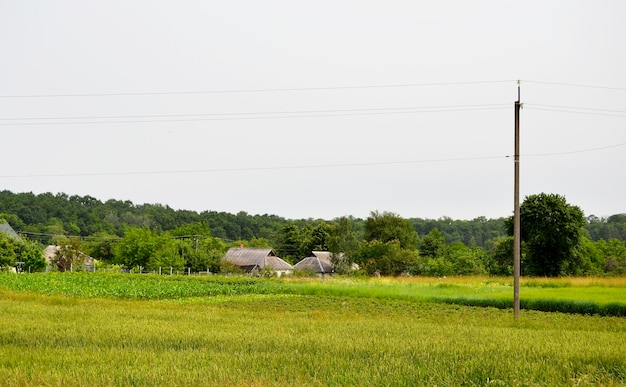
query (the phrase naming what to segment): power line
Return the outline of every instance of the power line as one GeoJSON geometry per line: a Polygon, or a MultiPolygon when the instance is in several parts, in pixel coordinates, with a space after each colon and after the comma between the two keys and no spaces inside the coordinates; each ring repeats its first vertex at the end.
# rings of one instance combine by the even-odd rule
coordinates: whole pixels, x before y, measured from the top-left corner
{"type": "Polygon", "coordinates": [[[169,91],[147,92],[126,92],[104,93],[87,93],[65,94],[36,94],[14,95],[0,95],[0,98],[55,98],[78,97],[102,97],[125,96],[173,95],[213,94],[244,93],[286,92],[318,91],[335,90],[366,89],[389,88],[428,87],[451,86],[457,86],[481,84],[494,84],[515,82],[512,80],[485,80],[481,81],[449,82],[421,83],[394,84],[374,85],[339,86],[317,87],[285,88],[244,89],[220,90],[188,91],[169,91]]]}
{"type": "Polygon", "coordinates": [[[626,111],[619,110],[603,109],[592,108],[574,107],[558,105],[526,104],[525,102],[524,107],[530,107],[531,110],[547,111],[563,113],[567,113],[582,114],[602,116],[617,117],[626,117],[626,111]]]}
{"type": "MultiPolygon", "coordinates": [[[[405,161],[371,162],[359,163],[348,163],[305,165],[261,167],[228,168],[210,169],[188,170],[170,170],[148,171],[112,172],[90,173],[41,174],[19,175],[0,175],[0,178],[29,178],[52,177],[74,177],[107,176],[144,175],[177,174],[210,173],[240,172],[282,170],[305,169],[336,168],[346,168],[372,166],[381,166],[404,165],[427,163],[451,162],[489,160],[511,158],[510,154],[501,156],[487,156],[456,158],[428,159],[405,161]]],[[[617,144],[600,147],[570,151],[535,154],[522,154],[521,157],[541,157],[556,156],[590,152],[616,148],[626,146],[626,142],[617,144]]]]}
{"type": "Polygon", "coordinates": [[[1,121],[14,120],[58,120],[101,119],[118,119],[141,118],[161,118],[184,117],[209,116],[269,115],[288,114],[300,114],[356,112],[385,111],[421,110],[430,111],[449,111],[449,109],[471,108],[502,107],[509,106],[506,104],[473,104],[471,105],[455,105],[433,106],[394,107],[365,108],[355,109],[339,109],[317,110],[285,111],[255,112],[216,113],[200,113],[178,114],[142,115],[93,116],[77,116],[55,117],[28,117],[0,118],[1,121]]]}
{"type": "Polygon", "coordinates": [[[167,174],[215,173],[232,172],[262,171],[279,170],[304,169],[333,168],[342,168],[372,166],[406,165],[410,164],[446,162],[469,161],[496,159],[502,159],[509,156],[484,156],[482,157],[450,158],[442,159],[429,159],[406,161],[373,162],[357,163],[322,164],[314,165],[285,166],[263,167],[228,168],[216,169],[186,170],[171,170],[149,171],[113,172],[91,173],[44,174],[18,175],[10,175],[0,176],[0,178],[28,178],[51,177],[77,177],[100,176],[146,175],[167,174]]]}
{"type": "Polygon", "coordinates": [[[574,154],[591,152],[596,151],[609,149],[621,147],[626,146],[626,143],[616,144],[607,146],[578,150],[572,151],[558,152],[538,154],[527,154],[522,156],[529,157],[537,157],[556,156],[574,154]]]}
{"type": "MultiPolygon", "coordinates": [[[[102,119],[112,119],[112,121],[71,121],[49,122],[16,122],[0,123],[0,126],[26,126],[49,125],[88,124],[112,124],[145,123],[187,122],[210,121],[249,120],[274,119],[307,118],[356,116],[377,115],[430,113],[493,110],[502,110],[509,107],[505,104],[489,104],[485,105],[470,105],[419,107],[391,108],[348,109],[308,111],[243,113],[215,113],[180,115],[156,115],[134,116],[117,116],[95,117],[91,118],[95,120],[102,119]],[[144,117],[151,117],[155,119],[139,119],[127,120],[123,118],[141,118],[144,117]],[[174,118],[176,117],[198,117],[196,118],[174,118]]],[[[52,118],[0,118],[1,121],[20,120],[52,120],[91,119],[87,117],[54,117],[52,118]]]]}
{"type": "Polygon", "coordinates": [[[572,87],[585,88],[603,89],[607,90],[626,91],[626,88],[606,86],[592,85],[578,84],[558,82],[535,81],[529,80],[523,80],[524,83],[537,84],[572,87]]]}

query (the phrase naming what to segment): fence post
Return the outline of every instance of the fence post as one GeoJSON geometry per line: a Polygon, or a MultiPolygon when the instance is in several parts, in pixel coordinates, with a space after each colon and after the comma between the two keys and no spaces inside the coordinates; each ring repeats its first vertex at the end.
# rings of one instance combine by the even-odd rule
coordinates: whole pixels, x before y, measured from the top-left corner
{"type": "Polygon", "coordinates": [[[173,267],[170,267],[170,275],[174,274],[173,273],[173,267]]]}

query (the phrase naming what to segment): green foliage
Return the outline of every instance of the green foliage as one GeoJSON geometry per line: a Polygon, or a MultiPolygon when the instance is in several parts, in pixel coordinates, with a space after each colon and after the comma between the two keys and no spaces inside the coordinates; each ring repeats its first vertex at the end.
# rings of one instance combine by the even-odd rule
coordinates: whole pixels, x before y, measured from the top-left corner
{"type": "Polygon", "coordinates": [[[7,266],[15,266],[16,254],[16,242],[10,237],[6,234],[0,232],[0,267],[7,266]]]}
{"type": "Polygon", "coordinates": [[[480,275],[487,274],[487,271],[485,267],[486,255],[481,249],[474,247],[468,247],[460,242],[456,242],[449,247],[448,252],[448,259],[452,264],[452,270],[455,275],[480,275]]]}
{"type": "MultiPolygon", "coordinates": [[[[524,243],[526,256],[522,270],[525,275],[557,276],[563,274],[574,274],[571,270],[580,264],[577,260],[580,256],[576,254],[576,250],[580,245],[585,223],[584,215],[579,207],[568,204],[563,196],[553,194],[542,194],[527,196],[520,207],[521,229],[521,236],[524,243]]],[[[507,225],[512,236],[512,219],[507,225]]]]}
{"type": "Polygon", "coordinates": [[[587,223],[585,227],[586,230],[593,241],[603,240],[618,239],[624,241],[626,240],[626,214],[616,214],[605,218],[599,218],[593,215],[587,217],[587,223]]]}
{"type": "Polygon", "coordinates": [[[88,255],[100,261],[107,263],[115,262],[115,245],[120,241],[120,237],[104,232],[97,232],[86,239],[82,244],[82,246],[88,255]]]}
{"type": "Polygon", "coordinates": [[[508,276],[513,275],[513,257],[514,241],[513,237],[507,236],[505,237],[500,237],[494,240],[491,247],[488,252],[488,259],[487,268],[489,273],[495,275],[504,275],[508,276]]]}
{"type": "Polygon", "coordinates": [[[59,240],[59,249],[55,251],[54,257],[51,258],[51,263],[56,266],[59,271],[64,272],[72,270],[76,265],[76,270],[80,267],[86,257],[81,251],[81,240],[78,238],[69,238],[68,240],[59,240]]]}
{"type": "Polygon", "coordinates": [[[596,249],[598,250],[603,258],[605,272],[612,275],[626,275],[626,242],[615,239],[611,239],[607,241],[599,240],[595,245],[596,249]]]}
{"type": "Polygon", "coordinates": [[[113,263],[122,264],[131,267],[146,267],[152,256],[156,253],[159,243],[157,236],[149,229],[144,228],[130,228],[126,230],[123,238],[115,245],[115,259],[113,263]]]}
{"type": "Polygon", "coordinates": [[[210,237],[205,237],[196,239],[182,239],[178,240],[178,247],[180,255],[185,261],[185,266],[194,272],[208,271],[215,273],[220,271],[220,261],[227,249],[226,244],[221,239],[210,237]]]}
{"type": "Polygon", "coordinates": [[[281,229],[278,235],[278,240],[275,249],[276,254],[288,262],[295,263],[306,257],[310,256],[312,251],[328,251],[330,233],[332,230],[331,226],[325,222],[319,222],[313,225],[307,224],[300,226],[295,222],[290,222],[281,229]]]}
{"type": "Polygon", "coordinates": [[[364,239],[367,241],[373,241],[388,242],[396,240],[399,242],[401,248],[406,249],[414,249],[417,247],[418,235],[409,221],[396,214],[388,212],[379,213],[378,211],[373,211],[367,219],[365,223],[365,230],[364,239]]]}
{"type": "Polygon", "coordinates": [[[165,270],[169,269],[178,270],[182,270],[185,266],[185,259],[183,253],[180,248],[180,242],[171,238],[161,237],[156,240],[157,247],[148,260],[146,267],[149,270],[165,270]]]}
{"type": "Polygon", "coordinates": [[[43,247],[39,243],[27,240],[23,240],[17,246],[16,254],[20,262],[22,262],[21,269],[26,272],[31,271],[31,272],[44,270],[46,266],[46,262],[43,253],[43,247]]]}
{"type": "Polygon", "coordinates": [[[353,218],[343,217],[336,219],[330,230],[328,241],[328,246],[331,253],[331,262],[336,273],[343,274],[351,272],[352,268],[353,258],[357,252],[360,244],[354,224],[353,218]]]}
{"type": "MultiPolygon", "coordinates": [[[[278,255],[293,263],[309,255],[313,249],[332,251],[336,272],[351,273],[353,258],[363,240],[378,240],[385,242],[397,239],[403,249],[414,250],[417,246],[421,253],[409,272],[433,275],[451,275],[466,272],[470,267],[472,272],[481,272],[480,265],[491,274],[510,274],[506,246],[500,242],[507,229],[502,219],[488,219],[481,217],[470,220],[455,220],[445,217],[434,220],[417,218],[406,220],[394,214],[373,212],[367,220],[348,217],[328,221],[309,219],[289,220],[273,215],[252,215],[242,212],[236,214],[208,211],[200,213],[184,210],[175,210],[166,205],[154,204],[135,204],[129,201],[111,199],[104,202],[89,196],[44,193],[37,195],[30,193],[13,194],[9,191],[0,191],[0,219],[7,219],[17,231],[26,232],[43,244],[57,243],[72,235],[82,237],[81,247],[86,253],[104,263],[113,263],[130,267],[144,267],[172,263],[179,267],[182,257],[185,268],[201,271],[219,271],[219,261],[225,248],[197,249],[194,241],[206,238],[216,238],[225,243],[236,241],[250,247],[272,248],[278,255]],[[481,251],[449,251],[458,241],[470,248],[484,249],[486,255],[481,257],[481,251]],[[133,234],[135,228],[148,230],[142,243],[133,234]],[[177,255],[164,238],[179,240],[177,255]],[[420,241],[413,230],[424,237],[420,241]],[[169,249],[167,253],[157,251],[162,248],[169,249]],[[128,231],[129,238],[122,240],[128,231]]],[[[555,273],[559,275],[618,275],[626,273],[626,258],[622,251],[626,237],[626,214],[617,214],[605,218],[587,217],[584,226],[588,240],[581,238],[579,243],[563,256],[555,273]]],[[[545,275],[543,264],[530,255],[531,248],[525,239],[522,252],[522,268],[525,274],[545,275]]],[[[5,261],[26,261],[18,256],[13,260],[5,245],[5,261]]],[[[558,230],[557,237],[567,234],[558,230]]],[[[24,253],[14,249],[17,256],[24,253]]],[[[558,238],[549,237],[555,244],[558,238]]],[[[40,262],[35,253],[33,259],[40,262]]]]}
{"type": "Polygon", "coordinates": [[[421,256],[434,259],[445,255],[445,251],[447,246],[444,237],[439,230],[435,228],[428,233],[420,242],[419,249],[421,256]]]}
{"type": "Polygon", "coordinates": [[[391,275],[396,276],[405,273],[415,273],[417,265],[417,254],[414,250],[410,250],[401,248],[399,240],[393,240],[385,242],[377,240],[362,243],[360,248],[354,257],[357,264],[370,275],[375,274],[386,276],[391,275]]]}

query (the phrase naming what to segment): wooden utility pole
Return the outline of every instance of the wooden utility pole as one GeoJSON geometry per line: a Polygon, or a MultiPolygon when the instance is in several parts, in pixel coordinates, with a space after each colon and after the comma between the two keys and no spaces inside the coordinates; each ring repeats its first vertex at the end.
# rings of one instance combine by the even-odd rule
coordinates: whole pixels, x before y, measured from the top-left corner
{"type": "Polygon", "coordinates": [[[520,316],[520,285],[521,253],[521,231],[519,189],[519,175],[520,153],[520,125],[520,111],[521,107],[520,96],[520,82],[518,79],[518,98],[515,104],[515,139],[514,162],[514,224],[513,228],[514,238],[514,315],[516,322],[520,316]]]}

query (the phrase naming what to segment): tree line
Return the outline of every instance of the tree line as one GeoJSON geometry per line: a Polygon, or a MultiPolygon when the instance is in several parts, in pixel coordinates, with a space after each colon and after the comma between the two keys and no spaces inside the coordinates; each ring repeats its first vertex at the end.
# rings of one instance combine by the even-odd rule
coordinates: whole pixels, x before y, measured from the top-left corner
{"type": "MultiPolygon", "coordinates": [[[[484,274],[507,275],[512,273],[512,244],[510,218],[488,219],[482,217],[470,220],[402,218],[397,214],[373,211],[367,219],[344,217],[331,220],[313,219],[290,220],[274,215],[252,215],[242,212],[235,214],[211,211],[198,212],[174,209],[158,204],[140,204],[112,199],[104,202],[92,197],[49,193],[40,194],[0,191],[0,219],[4,219],[30,243],[53,244],[81,249],[104,264],[136,268],[172,267],[181,270],[216,272],[222,270],[220,259],[228,247],[240,245],[272,248],[276,254],[293,264],[316,250],[332,251],[337,272],[350,272],[356,263],[362,273],[388,275],[431,275],[484,274]]],[[[523,225],[543,225],[548,214],[560,212],[569,216],[556,220],[559,231],[549,236],[550,227],[539,227],[538,233],[524,232],[523,269],[525,275],[597,275],[626,273],[626,213],[604,218],[584,217],[581,210],[568,204],[558,195],[541,194],[525,198],[523,208],[533,214],[523,221],[523,225]],[[556,246],[534,243],[542,238],[564,244],[556,246]],[[569,238],[560,238],[568,227],[575,231],[569,238]]],[[[12,242],[5,235],[0,242],[0,266],[19,259],[23,247],[9,246],[12,242]]]]}

